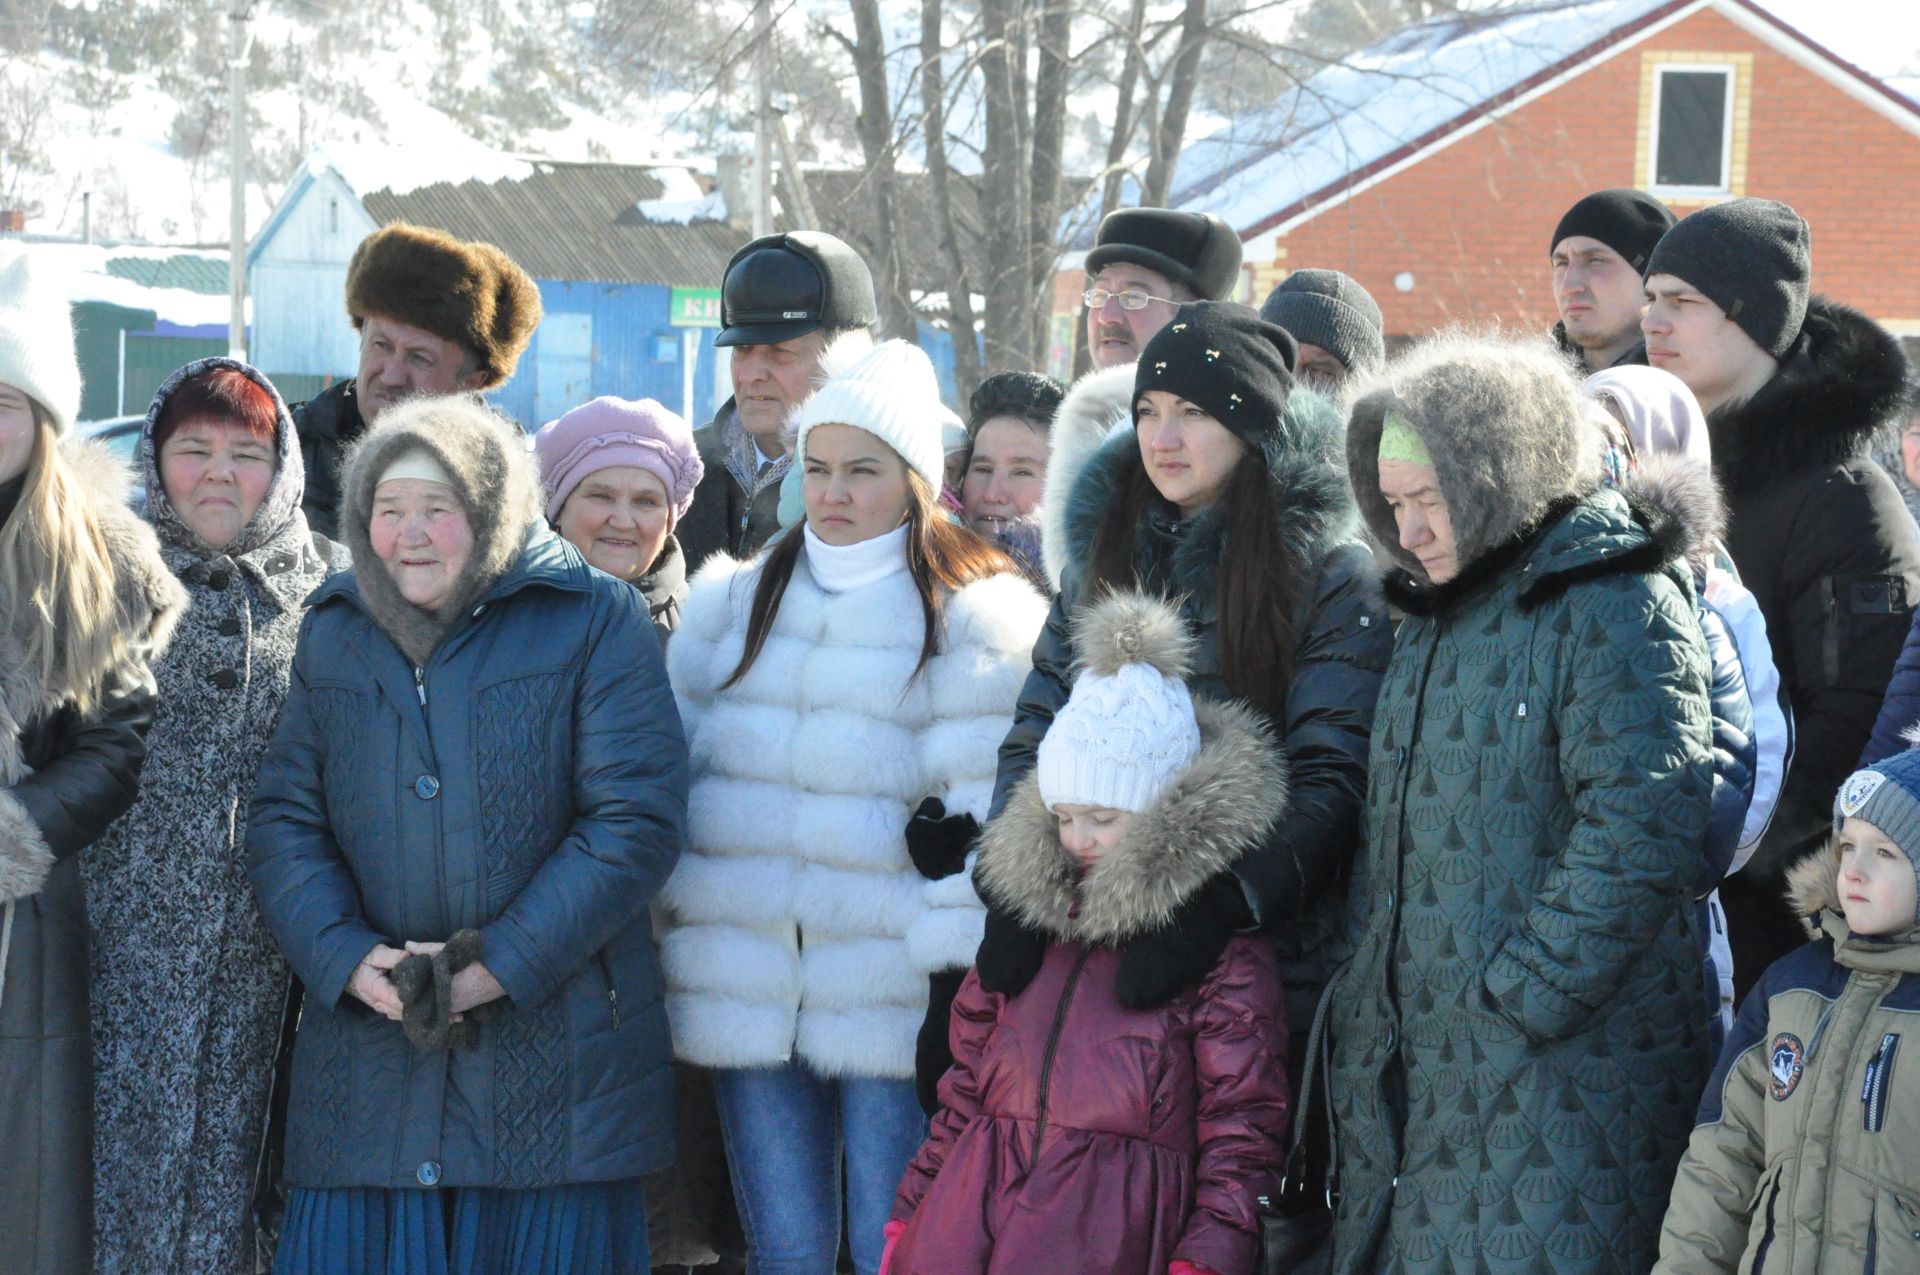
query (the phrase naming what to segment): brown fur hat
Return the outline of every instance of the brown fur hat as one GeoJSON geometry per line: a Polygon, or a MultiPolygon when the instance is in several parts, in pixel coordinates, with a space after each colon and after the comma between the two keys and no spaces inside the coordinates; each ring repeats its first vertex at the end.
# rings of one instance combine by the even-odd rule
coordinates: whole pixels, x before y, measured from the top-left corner
{"type": "Polygon", "coordinates": [[[346,308],[357,331],[368,314],[385,316],[461,344],[476,355],[487,378],[477,389],[490,389],[508,380],[544,312],[537,287],[529,275],[493,244],[462,241],[438,230],[396,221],[363,239],[348,266],[346,308]]]}

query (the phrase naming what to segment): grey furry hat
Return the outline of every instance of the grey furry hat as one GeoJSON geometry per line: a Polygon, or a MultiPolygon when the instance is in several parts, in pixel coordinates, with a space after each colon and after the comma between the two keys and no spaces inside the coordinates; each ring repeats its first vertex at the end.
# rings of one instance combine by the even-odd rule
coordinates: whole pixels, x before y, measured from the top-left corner
{"type": "Polygon", "coordinates": [[[520,427],[465,394],[413,400],[382,414],[349,455],[343,474],[340,531],[350,551],[359,592],[382,628],[417,665],[424,662],[455,619],[510,568],[523,549],[529,526],[539,524],[542,511],[541,489],[536,466],[520,427]],[[424,453],[445,471],[465,511],[474,540],[469,557],[446,605],[431,613],[405,600],[370,544],[370,521],[375,489],[390,465],[410,453],[424,453]]]}
{"type": "Polygon", "coordinates": [[[1396,409],[1414,426],[1431,455],[1448,508],[1461,568],[1538,525],[1556,501],[1587,494],[1599,485],[1601,452],[1584,400],[1563,356],[1542,338],[1514,339],[1455,331],[1429,337],[1359,387],[1347,434],[1348,468],[1357,506],[1380,551],[1419,581],[1426,579],[1418,559],[1400,547],[1397,525],[1377,482],[1379,448],[1385,415],[1396,409]]]}

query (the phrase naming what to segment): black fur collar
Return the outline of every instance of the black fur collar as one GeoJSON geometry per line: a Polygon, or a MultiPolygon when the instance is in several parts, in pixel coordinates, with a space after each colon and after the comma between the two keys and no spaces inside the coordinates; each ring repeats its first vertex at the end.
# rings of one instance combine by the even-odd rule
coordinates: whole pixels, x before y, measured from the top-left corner
{"type": "Polygon", "coordinates": [[[1819,296],[1812,298],[1801,334],[1781,362],[1778,374],[1747,401],[1722,407],[1708,418],[1715,467],[1729,493],[1736,496],[1822,467],[1866,456],[1877,433],[1897,419],[1906,402],[1909,366],[1898,339],[1861,312],[1819,296]]]}

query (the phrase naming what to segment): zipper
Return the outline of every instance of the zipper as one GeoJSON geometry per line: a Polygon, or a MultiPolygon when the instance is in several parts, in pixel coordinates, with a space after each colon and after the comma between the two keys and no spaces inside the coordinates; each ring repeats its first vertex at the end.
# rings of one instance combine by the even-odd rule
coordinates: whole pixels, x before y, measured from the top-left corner
{"type": "Polygon", "coordinates": [[[1867,1065],[1861,1098],[1864,1107],[1863,1118],[1865,1132],[1876,1133],[1883,1131],[1887,1110],[1890,1082],[1900,1040],[1898,1033],[1883,1034],[1878,1048],[1867,1065]]]}
{"type": "Polygon", "coordinates": [[[1876,1275],[1877,1269],[1877,1207],[1870,1213],[1869,1226],[1866,1239],[1866,1252],[1862,1275],[1876,1275]]]}
{"type": "Polygon", "coordinates": [[[1034,1159],[1036,1163],[1047,1123],[1052,1071],[1073,993],[1092,950],[1083,948],[1065,982],[1054,1021],[1043,1056],[1042,1072],[1038,1094],[1034,1144],[1034,1159]]]}
{"type": "Polygon", "coordinates": [[[413,671],[418,699],[421,706],[425,706],[427,702],[427,695],[424,683],[424,667],[415,665],[413,671]]]}
{"type": "Polygon", "coordinates": [[[620,1012],[617,992],[609,960],[604,949],[595,952],[595,960],[606,983],[608,1000],[610,1009],[612,1030],[617,1032],[620,1027],[620,1012]]]}

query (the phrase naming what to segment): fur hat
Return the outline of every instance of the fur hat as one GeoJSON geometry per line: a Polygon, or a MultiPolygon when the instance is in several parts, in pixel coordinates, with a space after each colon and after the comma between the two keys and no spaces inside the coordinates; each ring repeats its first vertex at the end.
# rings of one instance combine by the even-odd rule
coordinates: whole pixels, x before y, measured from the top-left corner
{"type": "Polygon", "coordinates": [[[1083,611],[1075,622],[1075,638],[1085,666],[1039,744],[1035,769],[1042,798],[1050,808],[1063,804],[1080,804],[1138,813],[1154,803],[1195,758],[1201,745],[1193,702],[1184,680],[1190,670],[1192,640],[1179,616],[1169,608],[1131,597],[1109,597],[1083,611]]]}
{"type": "Polygon", "coordinates": [[[465,609],[508,570],[521,553],[530,524],[538,522],[542,509],[538,474],[520,427],[463,393],[408,401],[382,414],[349,454],[343,473],[340,531],[350,551],[360,594],[380,625],[414,663],[424,663],[441,637],[465,609]],[[431,614],[406,600],[371,547],[370,522],[375,489],[395,461],[411,452],[423,452],[448,474],[474,536],[469,558],[446,604],[431,614]]]}
{"type": "Polygon", "coordinates": [[[830,378],[796,413],[797,454],[804,463],[808,433],[820,424],[844,424],[863,429],[884,441],[938,493],[944,483],[943,423],[952,415],[944,409],[932,364],[918,346],[896,339],[880,343],[840,375],[830,378]]]}
{"type": "Polygon", "coordinates": [[[383,316],[424,330],[461,345],[478,358],[486,380],[476,388],[491,389],[508,380],[543,314],[538,288],[530,276],[493,244],[461,241],[439,230],[397,222],[374,232],[359,244],[348,267],[345,304],[356,331],[369,315],[383,316]]]}
{"type": "Polygon", "coordinates": [[[1418,559],[1400,546],[1397,525],[1377,482],[1380,443],[1389,412],[1405,418],[1419,434],[1433,461],[1455,536],[1457,561],[1463,570],[1488,551],[1537,526],[1557,500],[1589,493],[1599,486],[1601,459],[1587,404],[1563,357],[1544,341],[1452,332],[1427,339],[1359,387],[1347,435],[1348,472],[1358,506],[1379,551],[1420,580],[1426,579],[1418,559]]]}
{"type": "Polygon", "coordinates": [[[1128,263],[1143,266],[1191,289],[1198,299],[1224,299],[1232,295],[1239,281],[1244,248],[1238,234],[1217,215],[1155,208],[1120,209],[1105,216],[1097,231],[1096,244],[1085,260],[1085,271],[1089,281],[1109,264],[1128,263]]]}
{"type": "Polygon", "coordinates": [[[68,298],[44,265],[23,246],[7,245],[0,249],[0,382],[20,390],[46,410],[57,433],[64,433],[80,410],[81,386],[68,298]]]}

